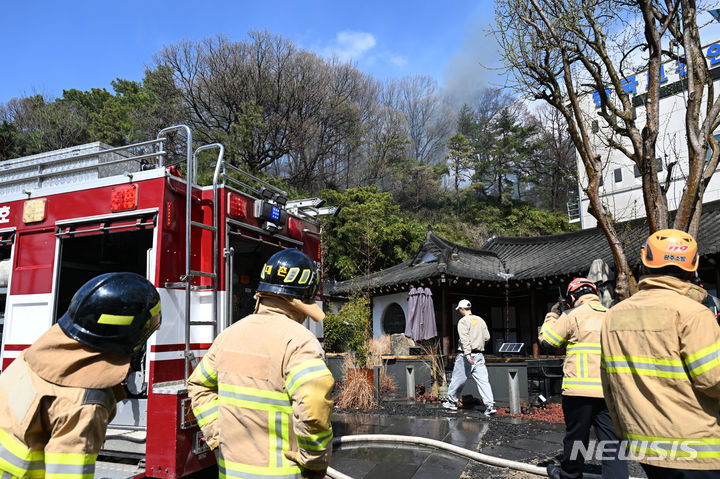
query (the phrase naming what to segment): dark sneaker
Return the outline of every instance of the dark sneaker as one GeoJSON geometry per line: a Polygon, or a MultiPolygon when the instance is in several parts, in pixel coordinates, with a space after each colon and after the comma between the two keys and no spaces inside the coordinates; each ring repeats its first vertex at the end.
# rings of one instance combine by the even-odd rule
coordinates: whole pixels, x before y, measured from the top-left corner
{"type": "Polygon", "coordinates": [[[552,465],[548,465],[546,469],[548,477],[552,479],[561,479],[561,472],[560,474],[561,469],[560,467],[550,464],[552,465]]]}
{"type": "Polygon", "coordinates": [[[446,401],[442,403],[442,407],[452,411],[457,411],[458,408],[456,403],[450,402],[451,401],[446,401]]]}
{"type": "Polygon", "coordinates": [[[493,405],[489,405],[491,406],[487,406],[484,412],[485,416],[489,416],[488,417],[496,413],[497,412],[493,405]]]}

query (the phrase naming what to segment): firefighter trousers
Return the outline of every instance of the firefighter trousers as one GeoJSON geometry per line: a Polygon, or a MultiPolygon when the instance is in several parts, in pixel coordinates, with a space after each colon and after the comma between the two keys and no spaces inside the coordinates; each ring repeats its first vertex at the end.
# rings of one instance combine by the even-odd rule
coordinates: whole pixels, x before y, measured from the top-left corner
{"type": "Polygon", "coordinates": [[[599,450],[602,454],[602,479],[625,479],[629,477],[627,461],[619,457],[621,445],[604,399],[581,396],[570,396],[562,395],[562,406],[566,427],[566,434],[563,441],[564,450],[561,465],[561,478],[574,479],[582,477],[585,459],[583,452],[587,451],[594,454],[599,450]],[[602,447],[588,449],[590,427],[594,427],[598,442],[602,447]]]}

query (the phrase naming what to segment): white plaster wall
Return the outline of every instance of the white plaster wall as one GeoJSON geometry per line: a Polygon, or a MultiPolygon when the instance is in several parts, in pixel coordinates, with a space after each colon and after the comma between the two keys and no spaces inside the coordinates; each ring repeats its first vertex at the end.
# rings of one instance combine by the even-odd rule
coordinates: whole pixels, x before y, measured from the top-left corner
{"type": "MultiPolygon", "coordinates": [[[[590,128],[590,141],[601,156],[603,163],[603,174],[604,182],[600,189],[602,199],[611,210],[615,219],[626,220],[645,217],[645,209],[642,195],[641,178],[634,177],[634,164],[622,153],[607,146],[607,137],[612,134],[599,114],[590,94],[581,99],[586,123],[590,126],[596,119],[600,130],[593,134],[590,128]],[[619,168],[622,172],[622,181],[616,183],[614,171],[619,168]]],[[[685,133],[685,117],[686,91],[660,100],[660,125],[657,143],[657,157],[662,160],[663,169],[659,174],[661,181],[665,181],[667,174],[667,164],[677,160],[678,164],[673,171],[672,181],[667,195],[669,209],[676,209],[682,193],[688,166],[685,133]]],[[[583,229],[594,228],[598,224],[588,211],[589,202],[585,193],[581,189],[581,224],[583,229]]],[[[704,203],[720,199],[720,176],[716,174],[712,179],[704,195],[704,203]]],[[[669,80],[662,85],[676,82],[679,78],[674,62],[665,63],[665,73],[669,80]]],[[[587,186],[587,176],[581,160],[577,155],[578,178],[581,186],[587,186]]],[[[645,109],[643,104],[636,108],[637,122],[639,128],[643,127],[645,119],[645,109]]],[[[644,93],[646,86],[645,74],[636,74],[639,82],[637,94],[644,93]]],[[[715,88],[720,87],[720,80],[715,80],[715,88]]],[[[626,140],[623,144],[630,149],[630,143],[626,140]]]]}
{"type": "Polygon", "coordinates": [[[383,334],[382,321],[383,314],[389,305],[396,302],[403,310],[407,322],[408,310],[408,296],[409,292],[402,292],[381,296],[374,296],[372,305],[373,333],[373,337],[379,337],[383,334]]]}

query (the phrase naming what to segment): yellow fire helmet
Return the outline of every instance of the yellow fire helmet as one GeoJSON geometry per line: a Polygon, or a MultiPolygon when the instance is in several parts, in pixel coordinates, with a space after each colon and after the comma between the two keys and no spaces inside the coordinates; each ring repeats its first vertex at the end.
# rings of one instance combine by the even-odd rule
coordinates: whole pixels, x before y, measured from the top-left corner
{"type": "Polygon", "coordinates": [[[642,262],[646,267],[655,269],[667,266],[675,266],[689,272],[695,272],[698,267],[698,245],[694,238],[688,233],[674,229],[664,229],[651,234],[641,249],[641,258],[642,262]]]}

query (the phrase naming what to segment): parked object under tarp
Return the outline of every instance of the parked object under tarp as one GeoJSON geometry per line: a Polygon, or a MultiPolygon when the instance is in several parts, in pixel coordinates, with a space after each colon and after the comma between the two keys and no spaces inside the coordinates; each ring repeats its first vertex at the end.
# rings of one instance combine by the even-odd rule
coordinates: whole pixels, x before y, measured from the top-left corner
{"type": "Polygon", "coordinates": [[[416,341],[421,341],[431,339],[437,336],[437,331],[434,308],[431,290],[428,288],[411,288],[408,300],[408,315],[406,324],[405,335],[416,341]]]}
{"type": "Polygon", "coordinates": [[[614,297],[615,275],[607,264],[601,259],[594,259],[590,266],[587,278],[594,283],[595,283],[598,289],[598,295],[603,306],[610,308],[615,302],[614,297]]]}

